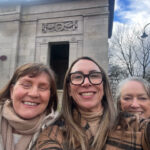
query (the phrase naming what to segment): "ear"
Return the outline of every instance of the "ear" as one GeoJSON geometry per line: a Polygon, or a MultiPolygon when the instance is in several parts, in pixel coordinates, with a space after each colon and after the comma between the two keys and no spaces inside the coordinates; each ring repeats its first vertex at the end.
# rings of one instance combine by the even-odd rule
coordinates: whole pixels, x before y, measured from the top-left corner
{"type": "Polygon", "coordinates": [[[13,96],[14,85],[11,85],[10,88],[10,97],[12,100],[13,98],[12,99],[13,96]]]}

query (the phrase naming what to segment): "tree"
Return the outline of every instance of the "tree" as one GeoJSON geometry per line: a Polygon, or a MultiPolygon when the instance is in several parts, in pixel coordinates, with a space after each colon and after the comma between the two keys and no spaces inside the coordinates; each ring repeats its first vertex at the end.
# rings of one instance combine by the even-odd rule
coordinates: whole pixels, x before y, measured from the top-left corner
{"type": "Polygon", "coordinates": [[[121,79],[126,78],[128,75],[127,71],[124,69],[117,65],[110,65],[109,72],[109,74],[110,80],[114,80],[118,83],[121,79]]]}
{"type": "Polygon", "coordinates": [[[128,77],[128,75],[127,71],[120,67],[121,66],[115,65],[110,65],[109,70],[109,75],[110,83],[112,91],[113,96],[114,95],[116,90],[116,87],[120,80],[124,79],[124,78],[128,77]]]}
{"type": "Polygon", "coordinates": [[[147,39],[143,39],[139,38],[139,43],[140,45],[138,51],[134,51],[135,54],[139,64],[140,64],[140,65],[142,69],[142,75],[140,75],[144,78],[146,78],[147,75],[146,75],[148,72],[148,68],[150,64],[150,44],[148,40],[147,39]]]}
{"type": "Polygon", "coordinates": [[[150,67],[149,67],[146,72],[146,74],[145,79],[150,82],[150,67]]]}
{"type": "Polygon", "coordinates": [[[140,76],[144,78],[146,78],[148,73],[147,70],[150,65],[150,40],[149,36],[147,39],[141,39],[140,35],[142,34],[140,29],[134,26],[122,26],[120,25],[115,31],[110,41],[109,40],[110,46],[110,64],[117,65],[127,71],[129,77],[130,76],[140,76]]]}

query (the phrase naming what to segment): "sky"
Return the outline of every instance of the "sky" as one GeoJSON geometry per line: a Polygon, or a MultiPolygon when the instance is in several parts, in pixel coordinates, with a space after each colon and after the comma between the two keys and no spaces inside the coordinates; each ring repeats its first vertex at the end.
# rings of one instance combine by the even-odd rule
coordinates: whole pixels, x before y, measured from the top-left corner
{"type": "MultiPolygon", "coordinates": [[[[113,37],[114,39],[115,35],[120,36],[116,34],[118,34],[118,32],[115,33],[116,30],[117,32],[118,26],[123,27],[122,29],[126,32],[122,32],[128,35],[129,35],[130,32],[132,36],[134,30],[135,30],[139,31],[139,35],[135,37],[140,38],[144,30],[146,34],[147,34],[149,38],[146,38],[145,40],[150,38],[150,0],[115,0],[114,18],[113,27],[112,36],[109,43],[110,49],[112,50],[111,53],[116,53],[117,51],[111,47],[111,39],[113,42],[113,37]],[[140,32],[141,30],[141,34],[140,32]],[[125,27],[127,28],[124,28],[125,27]],[[145,27],[147,28],[144,28],[145,27]]],[[[114,60],[114,63],[116,59],[113,58],[111,61],[112,63],[114,60]]],[[[128,40],[124,40],[124,42],[128,42],[128,40]]],[[[123,37],[126,38],[126,36],[123,37]]],[[[120,29],[122,28],[118,28],[120,29]]],[[[120,31],[122,30],[118,30],[120,31]]]]}
{"type": "MultiPolygon", "coordinates": [[[[133,25],[137,24],[142,26],[143,28],[146,24],[150,23],[150,0],[115,0],[115,4],[114,19],[114,28],[119,24],[133,25]]],[[[150,26],[149,27],[150,29],[150,26]]]]}

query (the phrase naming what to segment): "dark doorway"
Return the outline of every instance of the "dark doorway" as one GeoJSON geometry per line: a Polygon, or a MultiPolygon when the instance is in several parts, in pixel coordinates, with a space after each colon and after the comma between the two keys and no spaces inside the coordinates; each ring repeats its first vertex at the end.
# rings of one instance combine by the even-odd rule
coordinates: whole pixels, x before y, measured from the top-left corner
{"type": "Polygon", "coordinates": [[[57,89],[62,89],[63,87],[63,83],[65,74],[68,68],[69,56],[69,42],[64,42],[62,43],[49,43],[50,51],[50,65],[53,70],[54,70],[56,77],[57,89]]]}

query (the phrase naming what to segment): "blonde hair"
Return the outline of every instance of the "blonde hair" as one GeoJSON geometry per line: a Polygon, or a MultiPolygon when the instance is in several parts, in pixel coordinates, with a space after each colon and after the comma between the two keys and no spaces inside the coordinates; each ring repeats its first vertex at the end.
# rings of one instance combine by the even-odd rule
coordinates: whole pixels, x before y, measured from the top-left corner
{"type": "Polygon", "coordinates": [[[66,73],[66,75],[64,81],[64,86],[63,90],[64,90],[62,102],[62,115],[65,121],[66,127],[67,127],[66,138],[66,142],[68,142],[69,148],[70,146],[73,150],[75,147],[75,143],[78,142],[83,150],[87,150],[89,149],[89,145],[87,137],[85,134],[85,133],[79,123],[74,118],[73,113],[73,109],[77,108],[76,107],[72,98],[72,97],[69,96],[69,83],[70,83],[69,79],[69,75],[73,66],[80,60],[88,60],[93,62],[98,66],[101,71],[103,75],[103,81],[104,95],[102,100],[102,104],[104,108],[104,112],[102,118],[102,119],[97,132],[94,138],[92,145],[94,149],[94,150],[98,150],[102,149],[105,143],[107,135],[109,130],[113,125],[116,115],[114,106],[112,96],[110,89],[110,87],[106,73],[104,71],[92,58],[88,57],[80,57],[72,63],[72,64],[66,73]]]}
{"type": "Polygon", "coordinates": [[[145,89],[145,91],[150,99],[150,83],[144,79],[140,77],[129,77],[121,81],[118,85],[116,89],[115,99],[117,103],[117,109],[119,113],[121,110],[120,98],[121,98],[122,87],[127,83],[131,81],[135,81],[141,83],[142,84],[144,89],[145,89]]]}

